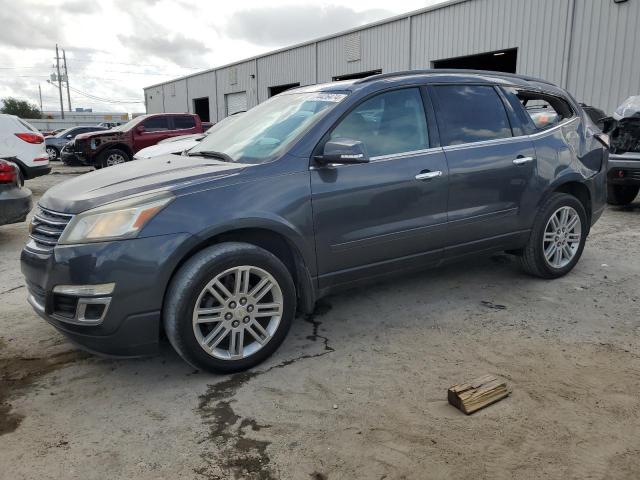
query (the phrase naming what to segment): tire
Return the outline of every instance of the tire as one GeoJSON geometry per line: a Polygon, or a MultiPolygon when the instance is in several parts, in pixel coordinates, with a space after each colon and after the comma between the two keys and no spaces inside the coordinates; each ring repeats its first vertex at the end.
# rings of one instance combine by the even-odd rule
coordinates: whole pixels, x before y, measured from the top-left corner
{"type": "Polygon", "coordinates": [[[217,373],[230,373],[245,370],[259,364],[271,355],[283,341],[289,330],[296,311],[296,292],[291,274],[282,262],[268,251],[247,243],[228,242],[209,247],[195,254],[175,274],[168,288],[163,308],[163,321],[167,337],[174,348],[183,359],[195,368],[217,373]],[[239,294],[235,296],[237,276],[233,273],[238,266],[251,268],[247,284],[239,289],[239,294]],[[197,318],[205,320],[203,324],[195,323],[195,308],[220,311],[216,313],[208,312],[197,318]],[[261,298],[257,298],[264,288],[256,288],[265,279],[275,282],[261,298]],[[231,297],[224,295],[219,287],[212,286],[216,279],[227,286],[231,297]],[[255,322],[259,322],[263,332],[270,333],[269,337],[259,334],[260,342],[248,331],[259,332],[255,322]],[[236,334],[236,344],[243,345],[243,349],[233,349],[232,338],[236,334]],[[216,320],[207,322],[206,314],[217,315],[216,320]],[[270,316],[271,310],[276,310],[279,302],[280,307],[276,315],[270,316]],[[220,298],[214,297],[208,287],[214,289],[220,298]],[[266,304],[270,306],[269,311],[264,313],[266,304]],[[234,353],[237,358],[228,358],[234,353]],[[252,297],[254,289],[259,291],[252,297]],[[242,329],[244,337],[239,336],[242,329]],[[243,356],[237,353],[243,351],[243,356]]]}
{"type": "Polygon", "coordinates": [[[131,161],[131,158],[128,153],[122,150],[118,149],[108,149],[100,154],[100,158],[99,163],[104,168],[131,161]]]}
{"type": "Polygon", "coordinates": [[[640,190],[640,186],[630,185],[615,185],[607,184],[607,203],[614,205],[626,205],[634,201],[640,190]]]}
{"type": "Polygon", "coordinates": [[[565,275],[573,269],[581,257],[589,229],[586,212],[581,202],[574,196],[563,193],[554,193],[542,204],[534,221],[533,227],[527,244],[520,255],[521,264],[525,272],[538,277],[548,279],[558,278],[565,275]],[[580,223],[567,234],[560,232],[556,235],[553,231],[554,227],[552,217],[565,211],[573,218],[576,213],[580,223]],[[561,246],[564,240],[567,249],[561,247],[560,261],[554,264],[558,257],[555,254],[559,241],[561,246]],[[545,254],[547,252],[554,254],[549,260],[545,254]],[[578,228],[580,229],[578,241],[575,236],[578,228]],[[572,251],[572,258],[567,252],[572,251]],[[544,236],[546,231],[549,236],[544,236]]]}
{"type": "Polygon", "coordinates": [[[57,148],[56,148],[52,146],[45,146],[47,147],[45,149],[50,161],[60,160],[60,153],[57,148]]]}

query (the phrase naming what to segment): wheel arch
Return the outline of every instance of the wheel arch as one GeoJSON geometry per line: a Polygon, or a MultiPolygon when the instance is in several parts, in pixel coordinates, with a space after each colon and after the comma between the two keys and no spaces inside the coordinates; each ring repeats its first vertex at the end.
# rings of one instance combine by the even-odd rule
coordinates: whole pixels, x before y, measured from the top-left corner
{"type": "Polygon", "coordinates": [[[308,265],[299,247],[288,236],[272,227],[262,226],[237,226],[237,227],[219,230],[206,235],[199,235],[196,240],[180,257],[173,269],[165,290],[165,296],[172,279],[187,260],[200,251],[213,245],[228,242],[240,242],[252,244],[270,252],[283,262],[291,274],[295,285],[298,304],[298,309],[304,313],[311,313],[314,307],[317,294],[308,265]]]}
{"type": "Polygon", "coordinates": [[[543,204],[549,196],[555,193],[565,193],[573,196],[579,200],[584,207],[587,217],[587,228],[590,228],[593,213],[592,202],[592,195],[590,190],[580,175],[576,174],[572,174],[560,178],[549,187],[545,195],[540,200],[539,205],[543,204]]]}

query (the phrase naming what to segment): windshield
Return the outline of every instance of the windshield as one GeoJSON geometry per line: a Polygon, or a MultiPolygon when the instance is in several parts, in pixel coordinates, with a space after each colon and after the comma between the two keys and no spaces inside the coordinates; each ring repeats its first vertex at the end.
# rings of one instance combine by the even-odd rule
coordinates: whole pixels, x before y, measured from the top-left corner
{"type": "Polygon", "coordinates": [[[147,118],[147,115],[141,115],[129,121],[128,122],[112,128],[111,130],[114,131],[127,131],[131,129],[136,126],[136,125],[142,121],[147,118]]]}
{"type": "Polygon", "coordinates": [[[62,138],[64,137],[73,130],[75,129],[75,127],[71,127],[61,131],[61,132],[55,135],[56,138],[62,138]]]}
{"type": "Polygon", "coordinates": [[[332,93],[314,92],[312,93],[295,93],[278,95],[248,111],[238,118],[222,123],[196,146],[189,151],[189,155],[197,155],[202,151],[203,157],[207,153],[220,153],[231,161],[237,161],[241,159],[243,163],[264,163],[274,158],[286,150],[297,138],[346,97],[345,93],[332,93]]]}

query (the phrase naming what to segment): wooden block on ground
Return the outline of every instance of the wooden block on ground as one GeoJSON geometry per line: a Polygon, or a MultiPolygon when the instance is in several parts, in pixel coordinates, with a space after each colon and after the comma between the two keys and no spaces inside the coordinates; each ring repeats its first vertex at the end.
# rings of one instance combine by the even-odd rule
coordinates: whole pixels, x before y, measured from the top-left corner
{"type": "Polygon", "coordinates": [[[448,390],[448,400],[450,404],[468,415],[500,400],[508,396],[510,393],[505,382],[497,379],[494,375],[485,375],[468,383],[452,385],[448,390]]]}

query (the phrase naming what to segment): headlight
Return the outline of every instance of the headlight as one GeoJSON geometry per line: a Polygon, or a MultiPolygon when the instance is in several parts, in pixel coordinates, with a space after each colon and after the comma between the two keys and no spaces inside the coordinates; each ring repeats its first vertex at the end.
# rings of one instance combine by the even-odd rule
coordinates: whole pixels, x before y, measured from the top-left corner
{"type": "Polygon", "coordinates": [[[139,196],[115,202],[83,212],[75,216],[66,227],[59,240],[58,244],[73,244],[104,241],[108,240],[132,238],[136,236],[148,221],[152,219],[158,212],[174,199],[171,192],[162,192],[139,196]]]}

